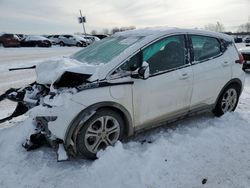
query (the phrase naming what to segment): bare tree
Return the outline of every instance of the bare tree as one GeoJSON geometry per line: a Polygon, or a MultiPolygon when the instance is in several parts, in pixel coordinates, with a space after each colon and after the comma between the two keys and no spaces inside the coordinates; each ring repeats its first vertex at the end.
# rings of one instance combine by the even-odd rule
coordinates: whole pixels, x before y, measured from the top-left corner
{"type": "Polygon", "coordinates": [[[114,27],[111,32],[113,34],[120,31],[121,30],[117,27],[114,27]]]}
{"type": "Polygon", "coordinates": [[[237,32],[244,32],[245,30],[245,25],[244,24],[240,24],[242,25],[238,26],[237,32]]]}
{"type": "Polygon", "coordinates": [[[218,32],[223,32],[225,29],[224,25],[221,23],[217,21],[217,23],[215,24],[209,24],[205,25],[205,30],[213,31],[218,32]]]}
{"type": "Polygon", "coordinates": [[[215,28],[216,33],[217,32],[221,32],[225,31],[225,28],[223,24],[217,21],[215,28]]]}
{"type": "Polygon", "coordinates": [[[213,24],[208,24],[206,25],[205,26],[205,30],[211,31],[215,31],[215,25],[213,24]]]}
{"type": "Polygon", "coordinates": [[[91,33],[92,35],[96,35],[97,33],[97,31],[96,30],[92,30],[91,33]]]}
{"type": "Polygon", "coordinates": [[[250,32],[250,22],[249,22],[245,24],[246,32],[250,32]]]}
{"type": "Polygon", "coordinates": [[[103,34],[106,35],[110,34],[109,33],[109,29],[105,28],[103,30],[103,34]]]}
{"type": "Polygon", "coordinates": [[[128,28],[129,30],[133,30],[137,28],[134,26],[129,26],[128,28]]]}
{"type": "Polygon", "coordinates": [[[248,22],[244,24],[241,24],[238,28],[238,32],[250,32],[250,17],[249,15],[248,22]]]}

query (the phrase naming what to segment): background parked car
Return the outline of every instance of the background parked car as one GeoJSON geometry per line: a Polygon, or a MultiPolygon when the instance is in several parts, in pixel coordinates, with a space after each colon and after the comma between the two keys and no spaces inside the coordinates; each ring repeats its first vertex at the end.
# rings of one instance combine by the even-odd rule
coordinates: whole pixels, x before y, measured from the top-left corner
{"type": "Polygon", "coordinates": [[[19,47],[20,45],[20,40],[17,35],[13,34],[3,33],[5,34],[0,35],[0,45],[3,45],[5,47],[19,47]]]}
{"type": "Polygon", "coordinates": [[[94,39],[91,37],[87,35],[80,35],[81,38],[82,36],[83,40],[84,38],[87,44],[88,45],[89,45],[94,42],[94,39]]]}
{"type": "Polygon", "coordinates": [[[242,37],[235,37],[234,39],[235,43],[242,43],[243,41],[242,37]]]}
{"type": "Polygon", "coordinates": [[[243,69],[244,70],[250,71],[250,48],[248,47],[244,48],[243,48],[239,50],[243,56],[244,60],[243,69]]]}
{"type": "Polygon", "coordinates": [[[87,40],[78,35],[60,35],[58,39],[59,41],[60,46],[76,46],[81,47],[85,46],[83,47],[87,46],[88,42],[86,41],[87,40]]]}
{"type": "Polygon", "coordinates": [[[83,38],[87,40],[89,44],[93,43],[93,42],[101,40],[98,38],[98,37],[90,35],[81,35],[83,38]]]}
{"type": "Polygon", "coordinates": [[[23,34],[16,34],[20,40],[21,40],[27,36],[23,34]]]}
{"type": "Polygon", "coordinates": [[[26,47],[51,47],[52,45],[51,41],[49,39],[42,36],[29,36],[25,37],[22,41],[21,39],[21,46],[26,47]]]}
{"type": "Polygon", "coordinates": [[[49,39],[55,42],[55,44],[59,44],[60,40],[59,42],[59,36],[61,35],[51,35],[47,37],[49,38],[47,39],[49,39]]]}
{"type": "Polygon", "coordinates": [[[102,39],[108,37],[107,35],[103,35],[99,34],[100,35],[92,35],[99,38],[100,39],[102,39]]]}
{"type": "Polygon", "coordinates": [[[249,36],[245,38],[244,39],[245,44],[246,43],[250,43],[250,37],[249,36]]]}

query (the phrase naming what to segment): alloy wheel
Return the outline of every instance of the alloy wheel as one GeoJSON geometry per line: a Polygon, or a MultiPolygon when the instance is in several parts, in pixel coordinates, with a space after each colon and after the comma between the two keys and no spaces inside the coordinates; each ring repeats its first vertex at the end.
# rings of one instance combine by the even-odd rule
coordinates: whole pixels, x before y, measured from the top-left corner
{"type": "Polygon", "coordinates": [[[222,98],[221,107],[221,108],[223,112],[224,113],[233,111],[237,102],[237,91],[233,88],[231,88],[227,90],[224,94],[222,98]]]}
{"type": "Polygon", "coordinates": [[[90,124],[86,131],[84,142],[88,150],[93,153],[97,153],[99,150],[104,149],[108,146],[113,144],[117,141],[118,141],[120,134],[120,126],[118,122],[114,117],[110,116],[103,116],[101,117],[100,117],[90,124]]]}

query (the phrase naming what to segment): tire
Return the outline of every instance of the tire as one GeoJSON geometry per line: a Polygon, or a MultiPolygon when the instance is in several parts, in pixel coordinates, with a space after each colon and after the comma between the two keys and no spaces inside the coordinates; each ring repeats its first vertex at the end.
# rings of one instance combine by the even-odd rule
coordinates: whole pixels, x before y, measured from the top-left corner
{"type": "Polygon", "coordinates": [[[236,109],[238,102],[240,94],[240,88],[239,86],[235,84],[232,84],[225,88],[218,100],[216,105],[213,111],[214,115],[218,117],[219,117],[226,113],[227,112],[232,112],[236,109]]]}
{"type": "Polygon", "coordinates": [[[84,42],[82,46],[85,47],[87,47],[88,46],[86,42],[84,42]]]}
{"type": "Polygon", "coordinates": [[[76,45],[78,47],[82,47],[82,44],[78,42],[76,45]]]}
{"type": "Polygon", "coordinates": [[[64,42],[60,41],[62,42],[59,42],[60,47],[61,46],[65,46],[64,42]]]}
{"type": "Polygon", "coordinates": [[[76,150],[77,156],[84,157],[90,159],[96,159],[96,154],[99,150],[104,149],[108,146],[113,145],[119,140],[122,140],[124,135],[124,121],[120,114],[112,110],[107,109],[103,109],[98,111],[80,128],[79,132],[75,133],[76,137],[76,150]]]}

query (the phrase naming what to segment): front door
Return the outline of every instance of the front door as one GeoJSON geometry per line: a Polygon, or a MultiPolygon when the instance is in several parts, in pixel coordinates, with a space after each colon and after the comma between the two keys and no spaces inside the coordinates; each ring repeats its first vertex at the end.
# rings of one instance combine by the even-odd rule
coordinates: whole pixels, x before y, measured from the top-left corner
{"type": "Polygon", "coordinates": [[[187,51],[185,47],[185,39],[184,35],[177,35],[173,36],[170,36],[157,41],[142,50],[143,57],[143,61],[145,61],[149,64],[150,72],[150,76],[147,80],[139,79],[134,79],[133,92],[134,119],[135,129],[145,128],[149,126],[153,126],[164,121],[187,113],[189,109],[192,91],[193,73],[190,65],[186,58],[187,56],[187,51]]]}

